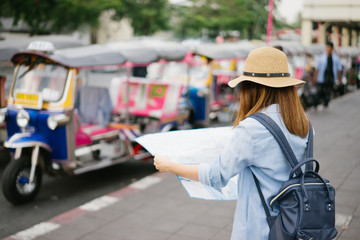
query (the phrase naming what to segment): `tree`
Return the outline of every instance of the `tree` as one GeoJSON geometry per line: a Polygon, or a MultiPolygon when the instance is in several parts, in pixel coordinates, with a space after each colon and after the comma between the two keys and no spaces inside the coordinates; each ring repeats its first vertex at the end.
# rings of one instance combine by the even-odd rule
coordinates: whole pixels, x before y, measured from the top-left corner
{"type": "MultiPolygon", "coordinates": [[[[266,27],[268,16],[267,5],[268,7],[268,0],[190,0],[190,6],[174,6],[174,14],[177,18],[178,23],[175,29],[176,33],[181,37],[195,36],[200,37],[202,29],[207,29],[211,38],[215,37],[223,31],[240,31],[243,37],[251,39],[255,38],[259,38],[266,33],[266,27]]],[[[275,1],[275,7],[277,2],[275,1]]]]}
{"type": "Polygon", "coordinates": [[[79,27],[85,24],[92,26],[96,26],[98,22],[98,18],[103,10],[115,4],[118,4],[116,0],[108,0],[104,1],[98,0],[48,0],[44,1],[40,0],[28,0],[24,1],[20,0],[3,0],[3,5],[8,7],[6,12],[0,12],[1,16],[12,16],[14,20],[12,25],[17,25],[20,20],[24,21],[30,28],[30,35],[56,33],[77,29],[79,27]]]}
{"type": "Polygon", "coordinates": [[[109,9],[115,9],[117,13],[115,17],[119,20],[124,17],[129,17],[132,21],[132,25],[136,34],[150,34],[167,27],[167,0],[76,0],[21,0],[3,0],[0,4],[0,16],[12,16],[14,19],[13,25],[17,25],[20,20],[24,21],[30,28],[30,35],[56,33],[60,33],[66,31],[76,30],[80,27],[86,25],[92,28],[97,28],[99,17],[102,11],[109,9]]]}
{"type": "Polygon", "coordinates": [[[249,24],[245,30],[244,28],[244,34],[246,34],[247,38],[252,39],[256,38],[260,39],[262,35],[266,34],[267,25],[268,19],[268,14],[267,7],[269,3],[269,0],[247,0],[246,3],[246,7],[248,10],[250,15],[249,24]]]}
{"type": "Polygon", "coordinates": [[[135,35],[149,35],[154,33],[160,30],[165,30],[169,28],[168,24],[170,16],[168,12],[169,5],[167,0],[123,0],[121,7],[116,8],[116,18],[120,19],[126,17],[132,20],[132,26],[134,30],[135,35]]]}
{"type": "Polygon", "coordinates": [[[56,0],[58,5],[53,7],[54,11],[54,16],[51,18],[52,22],[52,31],[58,32],[63,31],[67,31],[76,30],[83,25],[87,25],[91,27],[97,27],[99,23],[99,17],[103,11],[108,9],[121,7],[121,1],[115,0],[56,0]]]}

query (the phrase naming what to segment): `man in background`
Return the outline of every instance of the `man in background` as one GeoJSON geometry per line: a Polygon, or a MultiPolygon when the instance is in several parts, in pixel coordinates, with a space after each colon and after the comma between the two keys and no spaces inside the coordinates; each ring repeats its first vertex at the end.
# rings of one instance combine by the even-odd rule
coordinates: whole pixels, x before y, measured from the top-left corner
{"type": "Polygon", "coordinates": [[[326,52],[319,57],[316,68],[314,74],[314,81],[317,86],[317,94],[314,105],[316,111],[318,103],[322,100],[324,110],[327,110],[331,97],[331,93],[334,85],[341,84],[341,66],[339,57],[333,52],[333,43],[327,41],[326,48],[326,52]]]}

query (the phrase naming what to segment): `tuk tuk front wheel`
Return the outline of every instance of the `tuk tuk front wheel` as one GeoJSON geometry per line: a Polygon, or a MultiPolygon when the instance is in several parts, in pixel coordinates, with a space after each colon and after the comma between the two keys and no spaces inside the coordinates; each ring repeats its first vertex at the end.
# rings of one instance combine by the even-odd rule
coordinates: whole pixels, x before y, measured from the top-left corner
{"type": "Polygon", "coordinates": [[[40,167],[37,165],[34,176],[33,183],[29,183],[30,174],[31,168],[31,158],[28,156],[21,156],[19,159],[11,161],[7,166],[4,171],[3,178],[3,183],[2,187],[5,198],[13,204],[17,205],[32,201],[35,197],[40,187],[42,179],[42,172],[40,167]]]}

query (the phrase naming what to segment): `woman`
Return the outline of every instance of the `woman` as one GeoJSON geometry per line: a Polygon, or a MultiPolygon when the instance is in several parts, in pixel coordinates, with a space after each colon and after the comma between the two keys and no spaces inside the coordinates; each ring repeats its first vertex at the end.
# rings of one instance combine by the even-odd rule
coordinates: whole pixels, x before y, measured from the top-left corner
{"type": "MultiPolygon", "coordinates": [[[[262,112],[271,117],[281,128],[290,144],[298,160],[303,158],[307,144],[308,122],[296,92],[295,86],[303,84],[305,82],[290,77],[286,55],[277,49],[269,47],[264,47],[251,51],[246,61],[243,75],[229,82],[229,87],[234,87],[240,84],[240,107],[234,125],[234,132],[229,144],[219,157],[210,164],[190,165],[185,165],[173,162],[166,156],[155,156],[154,165],[160,171],[170,172],[211,186],[219,190],[226,185],[231,177],[238,175],[238,196],[231,239],[251,240],[268,239],[269,228],[266,220],[266,216],[252,175],[252,171],[258,179],[265,198],[268,204],[270,197],[277,193],[281,186],[288,178],[291,168],[277,142],[268,130],[256,120],[246,117],[258,112],[262,112]]],[[[270,214],[277,215],[279,210],[275,209],[270,214]]]]}

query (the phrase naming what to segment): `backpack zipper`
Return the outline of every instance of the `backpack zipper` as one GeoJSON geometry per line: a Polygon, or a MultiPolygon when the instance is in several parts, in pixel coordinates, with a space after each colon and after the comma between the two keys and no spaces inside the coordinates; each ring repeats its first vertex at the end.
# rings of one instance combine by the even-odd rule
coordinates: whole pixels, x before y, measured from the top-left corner
{"type": "MultiPolygon", "coordinates": [[[[301,184],[294,184],[290,185],[287,187],[272,199],[270,203],[270,207],[272,205],[274,201],[278,198],[285,192],[289,189],[296,186],[301,186],[301,184]]],[[[304,183],[304,185],[323,185],[324,183],[304,183]]],[[[325,183],[327,184],[331,185],[330,184],[330,183],[325,183]]]]}

